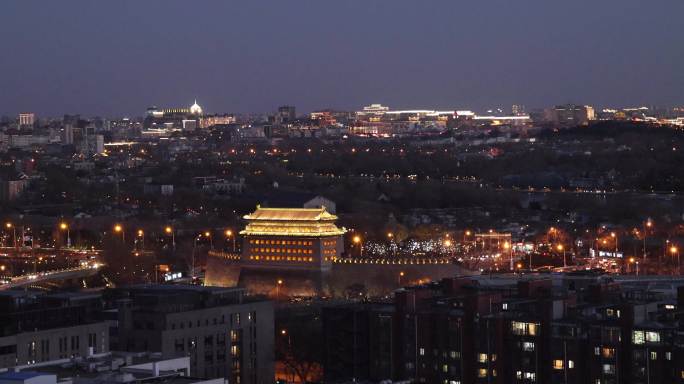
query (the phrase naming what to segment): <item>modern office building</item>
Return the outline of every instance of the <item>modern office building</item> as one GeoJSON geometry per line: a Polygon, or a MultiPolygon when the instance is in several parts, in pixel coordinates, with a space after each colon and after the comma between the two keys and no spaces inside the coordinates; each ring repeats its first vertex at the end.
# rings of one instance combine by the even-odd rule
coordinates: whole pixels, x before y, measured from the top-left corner
{"type": "Polygon", "coordinates": [[[193,286],[146,285],[114,289],[107,298],[117,304],[118,337],[115,341],[117,349],[125,351],[147,351],[160,352],[162,357],[190,356],[190,375],[198,377],[213,378],[226,377],[231,383],[254,384],[273,383],[274,371],[273,361],[274,355],[273,308],[270,302],[262,300],[252,300],[244,295],[244,289],[193,286]]]}

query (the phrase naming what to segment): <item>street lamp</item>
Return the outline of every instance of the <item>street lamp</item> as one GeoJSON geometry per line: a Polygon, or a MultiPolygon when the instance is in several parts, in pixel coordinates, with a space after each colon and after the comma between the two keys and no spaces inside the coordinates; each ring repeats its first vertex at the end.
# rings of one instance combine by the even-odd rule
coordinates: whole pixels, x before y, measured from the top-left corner
{"type": "Polygon", "coordinates": [[[352,238],[353,243],[358,244],[359,248],[359,257],[363,257],[363,245],[362,238],[359,236],[357,235],[352,238]]]}
{"type": "Polygon", "coordinates": [[[398,279],[398,284],[401,285],[401,281],[403,276],[404,276],[405,273],[402,270],[399,274],[398,279]]]}
{"type": "Polygon", "coordinates": [[[144,250],[144,244],[145,240],[144,231],[141,229],[140,228],[137,232],[138,237],[141,238],[141,249],[144,250]]]}
{"type": "Polygon", "coordinates": [[[210,249],[214,250],[213,249],[213,239],[211,235],[210,231],[205,231],[204,234],[205,237],[209,239],[210,243],[210,249]]]}
{"type": "Polygon", "coordinates": [[[566,255],[565,248],[562,244],[558,244],[557,246],[557,250],[560,252],[563,252],[563,265],[565,269],[567,266],[566,259],[566,255]]]}
{"type": "Polygon", "coordinates": [[[677,266],[678,274],[682,275],[681,274],[681,270],[680,255],[678,251],[678,247],[677,247],[673,245],[673,246],[670,247],[670,251],[672,255],[673,256],[677,255],[677,266]]]}
{"type": "Polygon", "coordinates": [[[59,226],[60,229],[67,232],[67,248],[70,248],[71,244],[70,237],[70,230],[69,225],[65,222],[61,222],[59,226]]]}
{"type": "Polygon", "coordinates": [[[233,238],[232,239],[232,251],[235,252],[236,252],[236,240],[233,234],[232,230],[228,229],[225,232],[226,237],[229,239],[233,238]]]}
{"type": "Polygon", "coordinates": [[[164,229],[164,230],[167,235],[171,235],[172,239],[172,247],[174,251],[175,249],[175,233],[174,229],[170,226],[166,226],[164,229]]]}
{"type": "MultiPolygon", "coordinates": [[[[507,241],[506,240],[503,244],[503,247],[509,254],[510,269],[512,272],[513,268],[514,270],[513,265],[512,248],[511,244],[507,241]]],[[[531,255],[530,257],[530,262],[531,260],[531,255]]]]}
{"type": "Polygon", "coordinates": [[[615,239],[615,255],[613,256],[617,257],[618,251],[618,237],[616,233],[615,232],[611,232],[611,237],[615,239]]]}
{"type": "Polygon", "coordinates": [[[387,236],[390,240],[390,245],[392,249],[393,256],[396,256],[396,246],[392,246],[395,245],[394,238],[394,234],[391,232],[390,231],[387,235],[387,236]]]}
{"type": "Polygon", "coordinates": [[[16,229],[12,223],[11,222],[7,222],[5,225],[7,229],[8,230],[12,229],[13,233],[13,245],[15,248],[17,244],[16,237],[16,229]]]}
{"type": "Polygon", "coordinates": [[[280,288],[283,284],[283,280],[282,279],[278,279],[277,281],[276,290],[276,299],[279,299],[280,295],[280,288]]]}
{"type": "Polygon", "coordinates": [[[123,230],[123,226],[120,224],[116,224],[113,229],[115,233],[121,233],[122,237],[122,240],[125,244],[125,231],[123,230]]]}
{"type": "Polygon", "coordinates": [[[648,234],[648,230],[652,228],[653,224],[653,222],[649,218],[645,223],[644,229],[643,240],[643,259],[645,260],[647,256],[646,249],[646,239],[648,234]]]}

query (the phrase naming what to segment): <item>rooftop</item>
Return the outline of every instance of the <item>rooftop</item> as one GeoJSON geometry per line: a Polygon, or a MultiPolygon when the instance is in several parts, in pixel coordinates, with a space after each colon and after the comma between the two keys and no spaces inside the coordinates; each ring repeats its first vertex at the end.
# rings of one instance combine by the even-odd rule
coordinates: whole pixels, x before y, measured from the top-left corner
{"type": "Polygon", "coordinates": [[[0,373],[0,380],[4,381],[6,380],[17,381],[21,381],[29,379],[36,377],[47,375],[47,373],[36,372],[32,371],[21,371],[17,372],[10,372],[0,373]]]}
{"type": "Polygon", "coordinates": [[[337,216],[330,214],[325,207],[317,208],[265,208],[257,205],[257,209],[252,213],[244,216],[244,219],[251,221],[255,220],[264,221],[333,221],[337,219],[337,216]]]}

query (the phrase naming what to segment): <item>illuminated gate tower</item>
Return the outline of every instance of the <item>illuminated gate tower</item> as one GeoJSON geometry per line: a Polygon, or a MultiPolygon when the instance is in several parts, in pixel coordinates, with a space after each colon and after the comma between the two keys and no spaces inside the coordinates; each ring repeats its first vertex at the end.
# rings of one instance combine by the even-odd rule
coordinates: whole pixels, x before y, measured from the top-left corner
{"type": "Polygon", "coordinates": [[[336,226],[337,216],[326,211],[325,207],[317,208],[263,208],[258,205],[256,211],[243,217],[248,223],[245,229],[240,232],[243,237],[242,266],[281,270],[285,269],[319,271],[326,271],[330,270],[333,260],[339,258],[343,248],[343,236],[346,230],[336,226]]]}

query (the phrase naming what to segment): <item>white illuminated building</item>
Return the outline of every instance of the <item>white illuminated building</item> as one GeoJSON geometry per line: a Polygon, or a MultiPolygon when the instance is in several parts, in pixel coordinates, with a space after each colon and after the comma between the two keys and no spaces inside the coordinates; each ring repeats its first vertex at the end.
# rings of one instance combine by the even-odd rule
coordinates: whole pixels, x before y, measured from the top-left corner
{"type": "Polygon", "coordinates": [[[202,115],[203,111],[201,107],[198,104],[196,100],[195,100],[194,104],[190,107],[190,113],[194,115],[202,115]]]}

